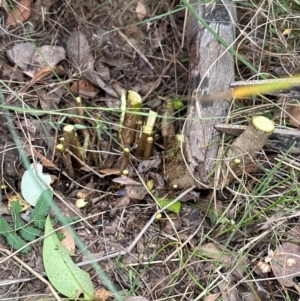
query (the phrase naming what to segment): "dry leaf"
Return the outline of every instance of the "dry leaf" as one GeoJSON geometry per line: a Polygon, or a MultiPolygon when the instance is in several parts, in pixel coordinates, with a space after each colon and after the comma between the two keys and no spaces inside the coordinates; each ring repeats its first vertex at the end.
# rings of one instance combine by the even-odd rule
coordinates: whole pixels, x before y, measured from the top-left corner
{"type": "Polygon", "coordinates": [[[157,188],[155,189],[160,189],[165,188],[165,181],[163,175],[159,173],[149,172],[149,177],[154,180],[154,186],[157,188]]]}
{"type": "MultiPolygon", "coordinates": [[[[209,258],[216,260],[216,261],[221,263],[227,268],[232,267],[236,262],[238,260],[235,255],[226,255],[230,253],[224,248],[222,248],[222,249],[213,243],[209,243],[202,245],[199,247],[199,251],[201,251],[204,253],[203,255],[209,258]]],[[[233,275],[238,278],[240,278],[244,274],[245,268],[249,263],[247,257],[242,257],[244,258],[240,259],[238,264],[233,271],[233,275]]]]}
{"type": "Polygon", "coordinates": [[[163,34],[165,29],[165,25],[163,22],[160,26],[155,28],[151,36],[150,43],[152,48],[156,48],[161,46],[163,38],[163,34]]]}
{"type": "Polygon", "coordinates": [[[111,292],[104,289],[95,289],[94,292],[94,301],[106,301],[108,298],[113,296],[113,294],[111,292]]]}
{"type": "Polygon", "coordinates": [[[206,297],[204,301],[213,301],[217,300],[217,299],[220,295],[220,293],[215,293],[217,294],[212,294],[206,297]]]}
{"type": "Polygon", "coordinates": [[[161,162],[161,158],[157,157],[156,159],[150,160],[143,160],[143,161],[139,163],[138,170],[139,173],[145,173],[150,169],[155,168],[153,169],[157,169],[161,162]]]}
{"type": "Polygon", "coordinates": [[[70,87],[70,91],[75,94],[78,94],[81,98],[85,99],[89,99],[95,97],[97,94],[99,90],[98,88],[87,80],[85,79],[80,79],[72,84],[70,87]]]}
{"type": "Polygon", "coordinates": [[[133,296],[135,297],[130,297],[127,299],[125,300],[128,301],[148,301],[150,300],[146,298],[141,296],[133,296]]]}
{"type": "Polygon", "coordinates": [[[0,208],[0,213],[1,217],[3,215],[10,215],[10,212],[7,206],[4,206],[2,203],[2,206],[0,208]]]}
{"type": "Polygon", "coordinates": [[[125,196],[116,200],[113,210],[110,213],[110,215],[111,217],[115,215],[116,214],[118,209],[126,207],[128,204],[129,206],[130,200],[129,196],[125,195],[125,196]]]}
{"type": "Polygon", "coordinates": [[[37,128],[34,123],[29,119],[25,119],[27,120],[24,120],[18,123],[20,124],[20,128],[21,128],[28,131],[33,137],[35,137],[37,132],[37,128]]]}
{"type": "Polygon", "coordinates": [[[16,68],[6,65],[6,61],[5,63],[0,61],[1,68],[2,74],[2,80],[9,79],[10,81],[17,82],[24,82],[24,75],[22,71],[18,68],[16,68]]]}
{"type": "Polygon", "coordinates": [[[30,71],[24,71],[24,75],[25,74],[32,78],[28,84],[27,83],[27,88],[31,87],[32,86],[36,83],[42,80],[43,80],[54,73],[59,74],[64,74],[65,72],[65,70],[60,66],[57,67],[53,69],[49,67],[44,67],[36,72],[30,71]]]}
{"type": "Polygon", "coordinates": [[[108,168],[106,169],[102,169],[98,171],[102,174],[103,174],[103,178],[104,177],[112,175],[116,175],[120,174],[120,169],[114,168],[108,168]]]}
{"type": "Polygon", "coordinates": [[[129,197],[133,199],[142,200],[144,199],[148,192],[145,188],[144,186],[138,185],[127,185],[126,188],[126,192],[129,197]]]}
{"type": "Polygon", "coordinates": [[[239,296],[241,300],[246,301],[265,301],[270,300],[268,297],[268,292],[264,290],[259,290],[255,291],[252,286],[252,290],[249,290],[245,292],[241,292],[239,289],[239,296]]]}
{"type": "Polygon", "coordinates": [[[142,21],[147,15],[147,11],[146,4],[145,5],[144,1],[139,1],[137,4],[136,8],[135,9],[136,14],[138,19],[140,20],[138,21],[142,21]]]}
{"type": "Polygon", "coordinates": [[[52,110],[57,109],[63,94],[65,93],[65,91],[63,87],[59,87],[49,91],[45,88],[36,89],[36,92],[39,98],[40,104],[42,108],[44,111],[48,111],[52,110]]]}
{"type": "Polygon", "coordinates": [[[12,47],[12,49],[6,51],[6,53],[9,59],[15,64],[19,67],[24,70],[27,70],[28,64],[30,64],[33,55],[36,50],[32,43],[28,42],[24,42],[26,43],[19,43],[12,47]]]}
{"type": "Polygon", "coordinates": [[[109,67],[105,66],[105,64],[100,61],[102,60],[98,59],[96,62],[95,67],[96,71],[102,79],[106,81],[110,81],[111,80],[110,69],[109,67]]]}
{"type": "Polygon", "coordinates": [[[8,207],[10,210],[11,206],[12,201],[13,202],[17,202],[21,205],[22,209],[22,211],[26,211],[29,207],[30,209],[30,205],[24,200],[23,199],[21,195],[17,193],[18,194],[13,194],[9,196],[8,201],[8,207]]]}
{"type": "Polygon", "coordinates": [[[112,181],[116,183],[118,183],[124,185],[142,185],[142,184],[126,176],[122,175],[121,177],[114,178],[112,181]]]}
{"type": "Polygon", "coordinates": [[[298,106],[294,106],[291,108],[289,121],[291,125],[297,127],[297,129],[300,125],[300,105],[296,105],[298,106]]]}
{"type": "Polygon", "coordinates": [[[205,253],[205,257],[206,256],[215,260],[217,260],[224,264],[226,266],[230,266],[230,265],[232,262],[232,257],[231,255],[227,255],[223,254],[226,252],[220,248],[213,243],[206,243],[208,244],[204,244],[199,247],[199,250],[205,253]]]}
{"type": "Polygon", "coordinates": [[[36,72],[29,71],[25,72],[25,74],[33,78],[31,80],[28,84],[28,87],[30,87],[39,81],[42,80],[47,77],[53,72],[51,68],[47,67],[43,67],[43,68],[39,70],[36,72]]]}
{"type": "Polygon", "coordinates": [[[20,0],[13,10],[10,13],[6,21],[6,27],[12,26],[16,26],[25,21],[28,20],[31,14],[32,1],[30,0],[20,0]]]}
{"type": "Polygon", "coordinates": [[[292,29],[284,29],[284,32],[283,30],[282,35],[290,35],[292,31],[292,29]]]}
{"type": "Polygon", "coordinates": [[[88,41],[86,37],[83,33],[79,31],[74,31],[70,36],[67,41],[66,49],[67,51],[67,55],[72,64],[78,68],[80,68],[81,73],[85,73],[89,72],[90,73],[94,71],[94,59],[92,55],[88,41]]]}
{"type": "Polygon", "coordinates": [[[68,250],[73,254],[75,253],[75,241],[73,236],[67,228],[63,228],[57,232],[60,233],[64,235],[64,237],[61,241],[61,244],[68,250]]]}
{"type": "Polygon", "coordinates": [[[77,68],[79,68],[83,75],[91,82],[102,89],[113,97],[118,98],[117,93],[110,87],[104,83],[104,82],[94,70],[94,59],[92,54],[90,48],[88,41],[85,35],[79,31],[74,31],[70,36],[67,42],[67,55],[72,64],[77,68]]]}
{"type": "Polygon", "coordinates": [[[104,83],[104,82],[97,73],[93,71],[92,73],[88,74],[86,74],[86,76],[89,80],[90,81],[94,84],[102,89],[107,93],[113,97],[115,98],[119,98],[118,94],[116,93],[114,89],[104,83]]]}
{"type": "Polygon", "coordinates": [[[224,282],[226,281],[220,282],[218,283],[218,287],[220,291],[222,296],[221,299],[223,301],[238,301],[240,300],[238,294],[238,292],[236,286],[233,282],[229,280],[229,282],[224,282]]]}
{"type": "Polygon", "coordinates": [[[40,70],[45,67],[50,68],[50,69],[55,67],[59,62],[65,59],[66,59],[66,53],[64,48],[59,46],[44,45],[44,46],[38,48],[34,53],[31,60],[31,65],[29,69],[30,71],[35,72],[39,71],[40,70]]]}
{"type": "Polygon", "coordinates": [[[33,147],[33,150],[35,157],[39,159],[40,160],[43,167],[47,167],[47,168],[56,170],[58,169],[55,164],[48,159],[39,152],[41,151],[36,151],[33,147]]]}
{"type": "Polygon", "coordinates": [[[300,272],[300,260],[299,256],[300,252],[300,246],[289,242],[285,242],[279,246],[274,255],[271,261],[272,270],[275,276],[278,277],[278,282],[282,285],[288,287],[294,287],[295,284],[293,280],[295,277],[299,276],[300,272]]]}
{"type": "Polygon", "coordinates": [[[286,232],[286,234],[289,240],[296,240],[300,241],[300,226],[299,224],[295,224],[297,225],[291,229],[290,230],[286,232]]]}
{"type": "Polygon", "coordinates": [[[174,233],[174,231],[178,231],[180,228],[182,224],[182,221],[179,215],[175,213],[171,213],[167,215],[170,217],[168,218],[170,219],[166,218],[161,227],[161,228],[163,231],[171,235],[175,234],[174,233]]]}
{"type": "Polygon", "coordinates": [[[122,208],[126,207],[130,202],[130,199],[127,195],[123,197],[116,200],[115,207],[114,207],[115,209],[122,208]]]}

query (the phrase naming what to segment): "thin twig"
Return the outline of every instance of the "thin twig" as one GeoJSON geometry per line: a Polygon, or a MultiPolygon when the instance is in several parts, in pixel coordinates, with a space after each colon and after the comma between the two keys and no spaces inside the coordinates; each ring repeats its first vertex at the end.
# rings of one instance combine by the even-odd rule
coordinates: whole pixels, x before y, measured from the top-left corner
{"type": "Polygon", "coordinates": [[[86,163],[81,160],[72,152],[68,149],[65,150],[74,158],[79,162],[87,169],[96,175],[100,178],[103,178],[107,175],[102,175],[97,172],[92,168],[86,164],[86,163]]]}
{"type": "Polygon", "coordinates": [[[152,94],[152,93],[157,87],[160,83],[163,77],[167,71],[172,65],[174,61],[178,57],[182,50],[183,49],[179,49],[177,53],[172,58],[169,63],[164,69],[156,81],[151,87],[148,92],[143,98],[143,100],[147,99],[148,96],[152,94]]]}
{"type": "MultiPolygon", "coordinates": [[[[62,301],[51,284],[38,273],[35,271],[29,266],[24,262],[16,256],[12,256],[13,259],[15,260],[27,269],[27,270],[41,281],[47,285],[55,298],[58,301],[62,301]]],[[[5,253],[10,256],[11,254],[11,252],[5,249],[1,248],[0,247],[0,251],[4,252],[5,253]]]]}
{"type": "Polygon", "coordinates": [[[140,56],[147,64],[151,69],[152,70],[154,70],[154,68],[148,60],[143,53],[137,46],[138,45],[133,44],[131,40],[130,42],[130,39],[118,29],[114,27],[113,28],[117,30],[118,34],[135,50],[140,56]]]}
{"type": "Polygon", "coordinates": [[[82,261],[76,265],[81,266],[89,264],[93,262],[97,262],[113,258],[130,253],[140,239],[144,234],[149,227],[153,222],[158,214],[162,213],[163,212],[169,207],[181,199],[187,194],[195,188],[195,186],[192,186],[192,187],[186,190],[171,202],[164,207],[159,210],[154,214],[143,228],[129,246],[125,250],[119,251],[97,258],[91,260],[89,259],[85,261],[82,261]]]}

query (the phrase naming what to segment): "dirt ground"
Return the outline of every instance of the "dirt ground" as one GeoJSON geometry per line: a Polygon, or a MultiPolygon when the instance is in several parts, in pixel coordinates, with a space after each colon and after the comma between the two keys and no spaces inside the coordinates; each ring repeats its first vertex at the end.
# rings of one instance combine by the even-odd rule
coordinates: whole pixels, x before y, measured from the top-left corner
{"type": "MultiPolygon", "coordinates": [[[[152,300],[299,300],[297,288],[280,283],[274,277],[282,277],[282,271],[258,270],[257,264],[268,252],[268,247],[274,248],[285,241],[290,241],[292,230],[299,220],[296,216],[277,226],[275,237],[266,222],[268,218],[248,208],[247,198],[233,193],[239,190],[235,183],[227,191],[195,190],[184,193],[168,187],[166,180],[164,142],[161,133],[162,117],[157,120],[154,129],[155,142],[149,161],[133,152],[127,165],[128,177],[122,177],[119,172],[125,157],[118,141],[123,91],[131,90],[139,93],[143,100],[139,121],[144,122],[149,109],[163,116],[166,103],[171,99],[179,100],[180,108],[173,114],[176,118],[175,131],[180,134],[187,111],[187,97],[189,89],[188,49],[185,40],[185,9],[179,1],[144,0],[118,1],[72,1],[38,0],[24,4],[30,12],[21,25],[7,22],[11,9],[10,1],[2,0],[0,11],[1,22],[0,41],[1,89],[4,97],[0,109],[0,151],[2,195],[0,213],[9,223],[14,222],[8,207],[10,198],[21,192],[21,182],[26,168],[24,162],[41,162],[44,173],[51,174],[55,205],[65,217],[78,216],[73,228],[84,249],[80,249],[80,243],[69,233],[63,233],[68,240],[65,245],[75,253],[73,260],[91,276],[94,287],[109,292],[108,279],[124,300],[135,295],[152,300]],[[63,126],[75,125],[80,145],[85,144],[87,151],[81,162],[55,149],[63,134],[63,126]],[[169,212],[148,223],[159,209],[152,197],[176,197],[182,194],[180,213],[169,212]],[[43,53],[51,66],[42,63],[39,59],[29,62],[27,57],[41,47],[47,49],[43,53]],[[233,220],[243,220],[243,216],[252,216],[254,221],[245,223],[236,231],[233,220]],[[77,199],[84,199],[87,205],[81,208],[77,204],[77,199]],[[252,242],[253,246],[245,253],[239,252],[252,242]],[[107,278],[101,276],[95,265],[101,268],[107,278]],[[221,284],[213,285],[223,277],[227,280],[221,284]],[[81,104],[75,101],[77,95],[81,97],[81,104]],[[90,260],[91,256],[97,260],[93,266],[90,260]],[[225,212],[226,218],[216,221],[225,212]],[[25,155],[21,159],[18,149],[25,155]],[[260,242],[255,244],[257,236],[260,242]]],[[[47,279],[43,263],[42,240],[37,239],[30,243],[31,250],[25,254],[15,251],[0,234],[0,300],[54,300],[48,284],[37,278],[37,274],[47,279]]],[[[252,16],[251,11],[244,10],[238,15],[245,25],[252,16]]],[[[235,120],[240,120],[252,100],[245,100],[235,112],[245,109],[235,120]]],[[[238,63],[236,67],[246,79],[250,71],[238,63]]],[[[246,47],[254,47],[241,39],[245,48],[240,48],[241,54],[246,56],[246,47]]],[[[277,66],[278,58],[272,59],[263,66],[277,66]]],[[[281,188],[275,187],[276,194],[284,193],[286,186],[283,182],[281,188]]],[[[100,296],[97,301],[116,300],[112,297],[100,296]]],[[[269,209],[270,204],[262,198],[261,206],[269,209]]],[[[253,179],[247,182],[247,189],[254,189],[253,179]]],[[[291,66],[292,71],[297,70],[297,59],[291,66]]],[[[280,206],[271,213],[279,216],[280,206]]],[[[260,177],[263,168],[252,177],[260,177]]],[[[282,58],[281,65],[285,65],[286,58],[282,58]]],[[[271,184],[281,179],[279,175],[271,184]]],[[[51,212],[53,219],[57,213],[51,212]]]]}

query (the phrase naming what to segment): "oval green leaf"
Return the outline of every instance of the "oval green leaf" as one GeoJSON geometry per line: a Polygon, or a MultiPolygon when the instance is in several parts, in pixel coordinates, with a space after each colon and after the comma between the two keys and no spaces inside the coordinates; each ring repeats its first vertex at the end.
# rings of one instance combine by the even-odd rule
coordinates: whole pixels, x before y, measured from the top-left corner
{"type": "MultiPolygon", "coordinates": [[[[67,297],[75,300],[80,294],[84,295],[85,300],[93,300],[94,289],[89,274],[78,267],[72,260],[67,249],[61,245],[56,233],[52,233],[44,239],[43,252],[43,262],[48,279],[58,292],[67,297]]],[[[45,236],[53,231],[53,228],[49,215],[46,220],[45,229],[45,236]]]]}

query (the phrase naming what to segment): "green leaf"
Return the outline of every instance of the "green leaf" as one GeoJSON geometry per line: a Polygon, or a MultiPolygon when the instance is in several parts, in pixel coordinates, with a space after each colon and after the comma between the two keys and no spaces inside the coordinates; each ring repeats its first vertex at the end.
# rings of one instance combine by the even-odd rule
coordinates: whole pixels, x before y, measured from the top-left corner
{"type": "Polygon", "coordinates": [[[79,124],[76,124],[74,125],[75,129],[81,130],[89,128],[88,127],[84,125],[79,124]]]}
{"type": "MultiPolygon", "coordinates": [[[[19,250],[24,247],[27,243],[17,234],[13,232],[9,233],[8,233],[5,237],[7,241],[15,250],[19,250]]],[[[28,253],[31,249],[28,245],[26,248],[22,249],[21,253],[25,253],[24,254],[28,253]]]]}
{"type": "Polygon", "coordinates": [[[4,236],[6,236],[8,233],[13,231],[13,230],[7,222],[5,218],[1,217],[0,218],[0,234],[4,236]]]}
{"type": "MultiPolygon", "coordinates": [[[[17,235],[7,222],[3,217],[0,217],[0,226],[1,232],[0,230],[0,235],[4,236],[9,245],[11,246],[16,250],[18,250],[23,247],[27,244],[22,238],[17,235]]],[[[28,245],[26,248],[22,249],[21,253],[28,253],[31,249],[28,245]]]]}
{"type": "Polygon", "coordinates": [[[34,223],[35,227],[39,228],[40,229],[44,229],[45,226],[46,214],[47,216],[50,209],[50,203],[52,202],[53,196],[53,192],[49,189],[47,189],[42,192],[36,204],[36,205],[30,214],[30,220],[34,223]]]}
{"type": "MultiPolygon", "coordinates": [[[[167,210],[174,212],[178,214],[180,211],[181,207],[181,203],[182,202],[178,201],[176,202],[167,208],[167,210]]],[[[166,206],[174,200],[173,198],[166,198],[168,199],[162,198],[157,198],[158,203],[161,208],[165,207],[166,206]]]]}
{"type": "Polygon", "coordinates": [[[35,228],[31,226],[25,226],[21,229],[20,233],[23,239],[27,241],[32,241],[34,240],[40,235],[41,231],[40,229],[35,228]]]}
{"type": "Polygon", "coordinates": [[[20,214],[22,211],[22,207],[20,203],[16,201],[13,201],[11,204],[10,212],[12,216],[14,222],[14,226],[15,230],[18,230],[23,227],[25,223],[24,222],[21,218],[20,214]]]}
{"type": "Polygon", "coordinates": [[[22,212],[22,208],[21,204],[17,201],[13,201],[12,203],[11,201],[11,211],[12,209],[14,213],[17,214],[21,213],[22,212]]]}
{"type": "MultiPolygon", "coordinates": [[[[16,250],[18,250],[25,246],[27,243],[20,237],[15,233],[11,232],[12,233],[8,233],[5,237],[8,243],[16,250]]],[[[21,250],[21,253],[27,253],[32,249],[28,246],[21,250]]]]}
{"type": "MultiPolygon", "coordinates": [[[[66,248],[62,246],[56,234],[53,233],[48,236],[44,239],[43,254],[43,260],[46,273],[48,278],[52,284],[60,293],[69,298],[75,299],[82,293],[84,294],[85,300],[93,300],[93,295],[94,289],[89,274],[77,267],[70,257],[69,252],[66,248]]],[[[45,235],[51,233],[53,229],[49,215],[46,220],[45,229],[45,235]]]]}

